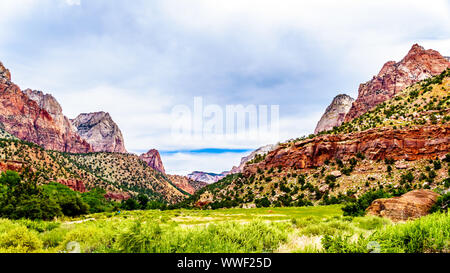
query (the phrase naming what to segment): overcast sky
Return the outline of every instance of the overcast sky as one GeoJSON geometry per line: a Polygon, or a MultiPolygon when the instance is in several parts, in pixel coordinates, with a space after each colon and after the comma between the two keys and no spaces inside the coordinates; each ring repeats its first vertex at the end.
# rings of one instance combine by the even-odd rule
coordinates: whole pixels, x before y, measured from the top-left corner
{"type": "Polygon", "coordinates": [[[324,110],[336,94],[343,93],[356,97],[359,84],[368,80],[379,71],[386,61],[402,59],[414,42],[437,50],[444,55],[450,55],[450,3],[444,0],[424,1],[374,1],[224,0],[155,0],[151,1],[69,0],[1,0],[0,5],[0,60],[11,70],[13,81],[23,89],[30,88],[53,94],[62,106],[66,115],[72,118],[83,112],[108,111],[122,130],[127,150],[138,153],[154,148],[161,151],[166,170],[170,173],[185,174],[195,170],[218,172],[229,169],[251,150],[268,143],[267,139],[215,140],[210,139],[175,141],[171,136],[171,110],[175,105],[184,104],[191,107],[195,96],[202,96],[205,104],[216,104],[223,107],[228,104],[280,105],[280,141],[311,133],[324,110]]]}

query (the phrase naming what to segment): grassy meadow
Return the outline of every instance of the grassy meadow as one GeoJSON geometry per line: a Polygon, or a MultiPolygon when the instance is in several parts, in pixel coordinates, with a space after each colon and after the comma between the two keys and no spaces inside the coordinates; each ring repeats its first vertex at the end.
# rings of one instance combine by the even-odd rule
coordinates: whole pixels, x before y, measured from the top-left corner
{"type": "Polygon", "coordinates": [[[267,252],[369,252],[373,251],[388,252],[449,252],[450,219],[448,214],[435,213],[415,221],[394,224],[388,220],[371,216],[357,217],[342,216],[341,205],[326,206],[275,208],[200,210],[170,210],[166,211],[154,210],[91,214],[76,218],[64,217],[54,221],[10,220],[0,218],[0,252],[48,253],[69,252],[98,253],[188,253],[267,252]]]}

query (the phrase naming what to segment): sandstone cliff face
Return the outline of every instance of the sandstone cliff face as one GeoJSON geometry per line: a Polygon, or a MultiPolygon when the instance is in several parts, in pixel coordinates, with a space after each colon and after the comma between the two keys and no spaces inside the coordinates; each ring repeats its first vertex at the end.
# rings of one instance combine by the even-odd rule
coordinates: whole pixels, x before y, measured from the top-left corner
{"type": "Polygon", "coordinates": [[[90,144],[95,152],[112,152],[127,153],[124,144],[124,140],[121,132],[119,128],[108,113],[102,112],[97,112],[93,113],[84,113],[71,120],[79,135],[90,144]]]}
{"type": "Polygon", "coordinates": [[[327,108],[317,125],[314,133],[316,134],[323,131],[327,131],[332,129],[336,126],[340,126],[343,122],[347,113],[348,113],[354,101],[354,99],[349,96],[344,94],[340,94],[334,98],[331,104],[327,108]]]}
{"type": "Polygon", "coordinates": [[[367,213],[376,216],[389,218],[394,221],[404,221],[421,217],[427,215],[439,196],[440,195],[430,190],[425,190],[415,190],[398,197],[380,199],[374,200],[367,210],[367,213]]]}
{"type": "Polygon", "coordinates": [[[0,65],[0,123],[2,123],[5,130],[18,138],[35,143],[47,149],[75,153],[84,153],[92,151],[91,146],[72,130],[66,119],[62,114],[59,104],[52,98],[44,98],[45,96],[33,91],[28,91],[37,101],[30,98],[26,92],[22,92],[18,86],[11,82],[11,75],[7,69],[0,65]],[[47,112],[46,107],[51,113],[47,112]]]}
{"type": "Polygon", "coordinates": [[[76,179],[58,179],[57,182],[64,185],[68,186],[70,188],[75,191],[82,192],[82,193],[87,191],[87,190],[83,181],[76,179]]]}
{"type": "Polygon", "coordinates": [[[416,160],[426,158],[434,158],[444,156],[450,149],[450,124],[443,125],[423,126],[414,128],[394,130],[390,128],[376,128],[361,132],[352,133],[343,135],[329,135],[321,136],[306,140],[297,142],[292,145],[284,145],[271,152],[266,156],[265,160],[259,163],[247,165],[244,170],[245,175],[256,173],[258,168],[263,169],[277,168],[277,167],[302,169],[322,166],[326,160],[332,160],[336,158],[347,160],[355,156],[358,152],[363,154],[369,159],[375,160],[380,159],[391,158],[397,160],[416,160]]]}
{"type": "Polygon", "coordinates": [[[152,168],[163,173],[165,173],[165,170],[159,153],[158,150],[154,149],[152,149],[145,153],[139,156],[140,159],[144,161],[152,168]]]}
{"type": "Polygon", "coordinates": [[[434,50],[426,50],[419,45],[415,44],[404,58],[400,62],[390,61],[385,64],[377,76],[374,76],[372,80],[360,85],[358,92],[358,97],[343,121],[347,122],[363,114],[375,106],[391,98],[405,88],[417,82],[439,74],[450,66],[449,60],[445,58],[438,52],[434,50]]]}

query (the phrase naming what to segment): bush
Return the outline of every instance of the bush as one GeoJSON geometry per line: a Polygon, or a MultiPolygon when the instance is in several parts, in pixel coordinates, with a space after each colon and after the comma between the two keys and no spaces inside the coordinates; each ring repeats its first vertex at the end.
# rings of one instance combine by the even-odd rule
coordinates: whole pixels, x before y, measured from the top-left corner
{"type": "Polygon", "coordinates": [[[76,216],[89,213],[89,205],[83,201],[80,194],[74,191],[67,186],[57,183],[50,183],[43,186],[44,193],[51,197],[61,208],[63,214],[69,216],[76,216]]]}
{"type": "Polygon", "coordinates": [[[266,197],[262,197],[264,198],[256,199],[255,202],[256,206],[259,207],[269,207],[271,204],[270,200],[266,197]]]}
{"type": "Polygon", "coordinates": [[[359,238],[353,239],[349,236],[343,236],[339,235],[331,236],[325,236],[322,240],[322,245],[327,252],[344,253],[361,253],[370,252],[374,249],[370,247],[374,241],[379,248],[378,250],[383,253],[418,253],[441,252],[446,252],[450,251],[448,243],[450,239],[450,218],[448,213],[435,213],[410,222],[379,228],[373,233],[367,237],[360,236],[359,238]]]}
{"type": "Polygon", "coordinates": [[[26,218],[31,219],[41,219],[46,220],[53,219],[54,217],[62,215],[60,206],[37,185],[36,176],[25,170],[21,177],[17,172],[8,171],[0,175],[0,184],[7,186],[6,191],[3,195],[0,201],[0,216],[5,218],[16,219],[26,218]]]}
{"type": "Polygon", "coordinates": [[[21,226],[13,229],[0,236],[0,252],[15,253],[23,253],[38,252],[42,250],[43,245],[42,241],[38,238],[36,234],[30,231],[25,227],[21,226]]]}
{"type": "Polygon", "coordinates": [[[431,213],[440,212],[447,212],[450,205],[450,193],[447,193],[439,197],[438,198],[436,202],[432,207],[430,210],[431,213]]]}
{"type": "Polygon", "coordinates": [[[87,203],[89,207],[89,212],[91,213],[95,213],[112,210],[112,208],[111,204],[107,201],[104,195],[106,192],[105,190],[97,188],[95,188],[88,192],[82,193],[81,196],[83,202],[87,203]]]}
{"type": "Polygon", "coordinates": [[[343,207],[342,209],[344,212],[344,216],[362,216],[365,214],[365,210],[369,207],[374,200],[381,198],[388,198],[392,196],[392,195],[382,190],[378,190],[376,191],[370,191],[360,196],[357,200],[350,203],[343,207]]]}
{"type": "Polygon", "coordinates": [[[437,170],[441,169],[442,166],[440,161],[439,160],[435,160],[434,162],[433,160],[433,165],[435,170],[437,170]]]}

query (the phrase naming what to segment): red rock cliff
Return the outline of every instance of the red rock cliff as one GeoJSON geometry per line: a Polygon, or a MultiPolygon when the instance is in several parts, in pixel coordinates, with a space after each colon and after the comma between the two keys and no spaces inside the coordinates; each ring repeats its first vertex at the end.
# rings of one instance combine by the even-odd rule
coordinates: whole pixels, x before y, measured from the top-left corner
{"type": "Polygon", "coordinates": [[[0,62],[0,123],[2,123],[6,131],[21,139],[35,143],[47,149],[75,153],[83,153],[92,151],[91,146],[76,133],[72,129],[68,120],[62,113],[59,105],[53,97],[44,95],[42,92],[27,90],[23,93],[18,86],[11,82],[11,76],[8,71],[0,62]]]}
{"type": "Polygon", "coordinates": [[[159,153],[158,150],[154,149],[151,149],[146,153],[139,156],[140,159],[144,161],[151,167],[154,169],[163,173],[165,173],[165,170],[159,153]]]}
{"type": "Polygon", "coordinates": [[[390,61],[385,64],[377,76],[374,76],[372,80],[360,85],[358,92],[358,97],[345,117],[345,123],[365,113],[375,106],[391,98],[405,88],[417,82],[439,74],[450,66],[450,61],[444,57],[438,52],[434,50],[426,50],[419,45],[415,44],[404,58],[400,62],[390,61]]]}
{"type": "Polygon", "coordinates": [[[332,160],[336,158],[347,160],[353,157],[359,152],[365,154],[367,158],[373,160],[389,158],[397,160],[403,159],[408,160],[416,160],[426,158],[433,158],[445,155],[450,149],[450,124],[427,126],[398,130],[394,130],[387,128],[381,129],[377,128],[361,132],[357,132],[344,135],[325,135],[298,142],[290,146],[281,146],[267,155],[264,161],[256,164],[247,165],[244,170],[244,174],[249,175],[256,172],[258,168],[265,169],[276,168],[279,166],[286,168],[300,168],[298,169],[317,167],[323,165],[326,160],[332,160]]]}

